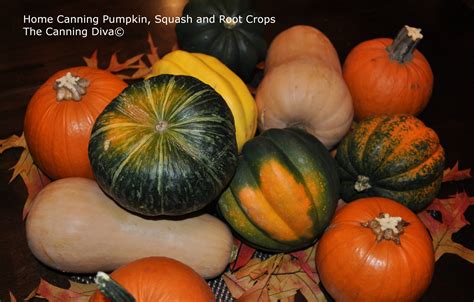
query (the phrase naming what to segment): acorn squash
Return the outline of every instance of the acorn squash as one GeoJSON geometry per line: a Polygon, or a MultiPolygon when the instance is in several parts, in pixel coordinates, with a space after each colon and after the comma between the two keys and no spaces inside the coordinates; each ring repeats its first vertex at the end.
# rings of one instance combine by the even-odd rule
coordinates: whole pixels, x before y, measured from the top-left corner
{"type": "Polygon", "coordinates": [[[176,50],[166,55],[155,63],[153,66],[152,76],[163,74],[186,75],[193,76],[214,88],[224,99],[231,110],[234,118],[236,133],[237,144],[240,151],[244,143],[254,136],[257,128],[257,109],[255,101],[244,82],[234,73],[216,58],[208,55],[197,53],[191,53],[180,50],[176,50]]]}
{"type": "Polygon", "coordinates": [[[442,179],[445,159],[444,151],[435,132],[431,129],[425,126],[423,122],[413,116],[407,115],[393,115],[368,118],[357,124],[352,131],[342,141],[338,147],[336,157],[338,168],[342,183],[342,198],[346,201],[375,196],[388,198],[399,202],[416,212],[426,207],[435,197],[439,191],[442,179]]]}
{"type": "Polygon", "coordinates": [[[245,0],[238,1],[228,0],[190,0],[183,10],[183,16],[190,16],[193,21],[176,24],[176,30],[179,47],[186,51],[203,53],[211,55],[217,58],[230,68],[246,82],[250,81],[258,63],[263,60],[266,54],[267,44],[263,36],[263,24],[255,21],[254,16],[258,15],[251,9],[249,1],[245,0]],[[214,18],[206,20],[198,20],[199,17],[214,18]]]}
{"type": "Polygon", "coordinates": [[[93,128],[89,146],[89,155],[95,178],[104,191],[125,208],[133,212],[145,215],[181,215],[201,209],[217,197],[227,185],[236,169],[237,161],[237,150],[232,113],[220,95],[211,87],[190,76],[161,75],[134,84],[125,90],[99,115],[93,128]]]}
{"type": "Polygon", "coordinates": [[[264,250],[284,252],[300,249],[313,243],[328,224],[335,210],[339,195],[339,182],[337,174],[336,163],[322,143],[313,136],[299,129],[270,129],[246,143],[239,158],[237,170],[228,189],[222,194],[218,203],[219,211],[236,232],[252,245],[264,250]]]}

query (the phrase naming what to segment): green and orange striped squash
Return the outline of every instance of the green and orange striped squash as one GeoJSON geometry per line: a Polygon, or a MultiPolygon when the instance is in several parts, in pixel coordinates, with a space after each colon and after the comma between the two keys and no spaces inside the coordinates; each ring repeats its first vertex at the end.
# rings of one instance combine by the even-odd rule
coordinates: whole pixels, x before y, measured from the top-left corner
{"type": "Polygon", "coordinates": [[[193,77],[187,76],[162,75],[132,84],[107,106],[97,119],[92,131],[89,147],[89,157],[95,178],[102,189],[118,203],[130,211],[148,216],[165,215],[182,215],[199,210],[218,197],[229,183],[237,165],[237,147],[232,113],[223,98],[210,86],[193,77]]]}
{"type": "Polygon", "coordinates": [[[300,249],[313,243],[328,224],[335,210],[339,194],[339,183],[336,164],[324,146],[318,139],[302,130],[288,128],[286,129],[269,129],[246,143],[239,158],[238,167],[229,187],[221,196],[218,203],[219,211],[234,230],[250,244],[263,250],[284,252],[300,249]]]}
{"type": "Polygon", "coordinates": [[[411,115],[391,115],[389,116],[377,116],[368,118],[357,124],[354,128],[342,141],[338,147],[336,156],[341,182],[342,198],[346,201],[375,196],[388,198],[399,202],[416,212],[426,207],[435,197],[440,189],[445,161],[445,155],[437,134],[430,128],[426,127],[422,121],[411,115]]]}

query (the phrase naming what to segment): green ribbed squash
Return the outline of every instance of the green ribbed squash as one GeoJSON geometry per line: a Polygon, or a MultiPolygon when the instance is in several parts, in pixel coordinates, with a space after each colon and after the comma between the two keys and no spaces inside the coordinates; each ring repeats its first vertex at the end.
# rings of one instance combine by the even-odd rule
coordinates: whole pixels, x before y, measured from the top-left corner
{"type": "Polygon", "coordinates": [[[193,22],[185,22],[176,24],[176,31],[179,47],[184,50],[191,52],[208,54],[215,57],[227,66],[246,82],[250,81],[255,70],[257,64],[265,58],[267,48],[267,44],[263,36],[264,25],[257,22],[253,22],[252,16],[257,16],[255,12],[251,9],[250,1],[246,0],[190,0],[185,7],[183,11],[183,16],[190,16],[193,22]],[[226,20],[233,21],[229,19],[220,20],[220,16],[240,18],[241,22],[225,22],[226,20]],[[198,17],[211,17],[215,18],[214,22],[198,22],[198,17]]]}
{"type": "Polygon", "coordinates": [[[444,151],[435,132],[414,116],[406,115],[393,115],[368,118],[357,124],[352,131],[342,141],[338,147],[336,157],[342,184],[342,198],[346,201],[375,196],[388,198],[399,202],[416,212],[426,207],[436,196],[440,188],[442,179],[445,159],[444,151]]]}
{"type": "Polygon", "coordinates": [[[245,144],[241,153],[236,173],[233,178],[229,187],[221,196],[218,203],[219,210],[225,219],[237,233],[252,245],[264,250],[286,252],[300,249],[314,243],[316,239],[326,227],[334,213],[339,196],[339,180],[337,174],[336,163],[322,143],[313,136],[301,130],[293,129],[269,129],[245,144]]]}
{"type": "Polygon", "coordinates": [[[236,168],[237,162],[237,148],[232,114],[226,103],[214,89],[193,77],[183,76],[161,75],[131,85],[106,107],[97,119],[92,131],[89,147],[89,157],[95,177],[101,188],[123,207],[133,212],[145,215],[180,215],[199,210],[218,197],[230,180],[236,168]]]}

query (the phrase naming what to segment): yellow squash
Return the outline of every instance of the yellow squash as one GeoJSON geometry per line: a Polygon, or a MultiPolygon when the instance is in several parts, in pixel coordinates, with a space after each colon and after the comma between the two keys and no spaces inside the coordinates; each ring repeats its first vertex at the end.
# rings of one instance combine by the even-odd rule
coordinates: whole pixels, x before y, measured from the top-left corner
{"type": "Polygon", "coordinates": [[[224,99],[227,103],[233,114],[235,123],[237,141],[239,152],[244,144],[255,135],[257,123],[257,111],[256,104],[250,92],[244,82],[234,73],[227,67],[217,59],[208,55],[197,53],[191,53],[181,50],[177,50],[167,54],[153,65],[152,73],[149,77],[163,74],[186,75],[192,76],[213,87],[224,99]]]}

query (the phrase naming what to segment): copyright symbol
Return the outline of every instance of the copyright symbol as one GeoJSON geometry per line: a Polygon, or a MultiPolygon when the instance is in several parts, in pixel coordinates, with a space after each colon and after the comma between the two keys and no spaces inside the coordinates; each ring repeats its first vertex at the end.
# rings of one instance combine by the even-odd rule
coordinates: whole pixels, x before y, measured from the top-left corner
{"type": "Polygon", "coordinates": [[[124,34],[124,29],[122,27],[118,27],[115,29],[115,33],[116,37],[122,37],[124,34]]]}

